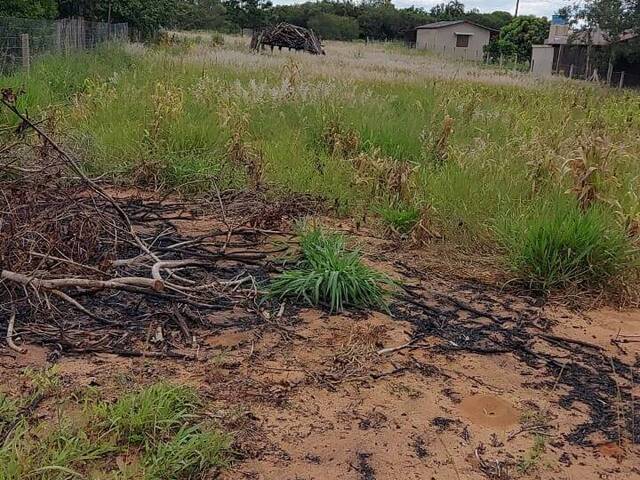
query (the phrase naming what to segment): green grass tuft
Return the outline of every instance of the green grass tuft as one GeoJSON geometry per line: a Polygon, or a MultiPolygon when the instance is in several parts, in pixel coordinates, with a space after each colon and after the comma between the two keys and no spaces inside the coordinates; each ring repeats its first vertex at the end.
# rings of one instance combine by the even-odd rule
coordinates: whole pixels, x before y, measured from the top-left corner
{"type": "Polygon", "coordinates": [[[194,417],[198,404],[198,398],[196,393],[191,387],[158,383],[142,390],[124,396],[112,404],[101,403],[94,406],[94,412],[108,430],[114,432],[121,441],[134,444],[153,443],[163,438],[167,433],[180,427],[194,417]]]}
{"type": "MultiPolygon", "coordinates": [[[[54,419],[37,420],[30,418],[21,418],[17,424],[0,439],[0,480],[38,479],[43,480],[72,480],[80,478],[103,478],[161,480],[179,480],[204,477],[228,465],[231,454],[231,436],[219,430],[200,423],[201,417],[196,415],[199,404],[196,392],[188,387],[159,383],[125,396],[113,404],[102,403],[87,393],[84,415],[70,414],[61,401],[61,409],[54,419]],[[127,462],[122,464],[116,460],[116,455],[128,458],[127,462]]],[[[14,415],[18,408],[18,403],[0,395],[0,418],[14,415]]],[[[61,390],[51,394],[59,399],[61,390]]]]}
{"type": "Polygon", "coordinates": [[[362,308],[386,308],[386,298],[389,292],[388,288],[392,283],[389,278],[364,264],[360,251],[347,249],[344,236],[314,228],[302,234],[300,242],[303,257],[296,269],[286,271],[275,278],[269,288],[271,296],[276,298],[293,297],[314,306],[327,305],[332,312],[341,311],[347,306],[362,308]]]}
{"type": "Polygon", "coordinates": [[[84,477],[80,472],[93,463],[118,450],[118,448],[103,437],[92,438],[84,431],[67,419],[52,425],[42,423],[34,430],[30,429],[27,421],[20,421],[15,429],[7,434],[0,446],[0,480],[19,480],[27,478],[35,478],[43,480],[67,480],[84,477]]]}
{"type": "Polygon", "coordinates": [[[532,289],[545,292],[555,288],[574,286],[589,288],[600,286],[609,281],[629,267],[634,260],[635,254],[623,230],[613,223],[601,209],[592,209],[584,213],[576,207],[563,208],[559,202],[542,214],[529,215],[502,229],[502,238],[508,250],[510,266],[520,279],[528,283],[532,289]]]}
{"type": "Polygon", "coordinates": [[[403,235],[410,233],[419,221],[421,213],[419,209],[414,207],[402,205],[389,205],[385,206],[379,207],[376,210],[381,217],[383,222],[387,228],[396,233],[403,235]]]}
{"type": "Polygon", "coordinates": [[[215,430],[211,431],[204,431],[197,427],[182,427],[170,441],[161,444],[146,456],[145,461],[146,466],[145,477],[149,480],[168,480],[192,478],[200,474],[215,468],[221,468],[227,466],[230,452],[231,440],[230,436],[215,430]]]}
{"type": "Polygon", "coordinates": [[[0,432],[2,432],[5,426],[9,425],[13,422],[20,411],[21,407],[21,403],[19,401],[8,396],[3,393],[0,393],[0,432]]]}

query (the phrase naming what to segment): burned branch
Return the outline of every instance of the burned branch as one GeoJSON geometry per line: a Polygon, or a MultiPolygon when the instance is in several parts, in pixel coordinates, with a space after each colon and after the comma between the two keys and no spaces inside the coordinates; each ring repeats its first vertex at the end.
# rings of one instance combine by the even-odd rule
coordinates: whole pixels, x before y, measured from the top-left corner
{"type": "Polygon", "coordinates": [[[179,332],[184,348],[197,348],[194,330],[189,324],[195,318],[207,319],[209,313],[243,305],[249,310],[254,309],[258,282],[265,278],[270,251],[263,248],[264,235],[294,211],[287,203],[278,208],[278,223],[250,212],[263,210],[264,201],[258,192],[250,198],[218,192],[218,201],[187,205],[177,198],[147,199],[142,192],[122,198],[104,188],[85,174],[79,162],[53,139],[53,135],[18,109],[15,92],[3,89],[1,103],[16,116],[23,127],[20,138],[10,134],[0,146],[2,161],[0,165],[0,265],[0,324],[9,347],[18,352],[25,351],[13,341],[20,337],[29,342],[55,345],[67,352],[142,352],[151,356],[149,345],[139,345],[148,330],[160,331],[156,354],[169,357],[191,358],[195,355],[172,352],[176,344],[171,331],[179,332]],[[179,222],[202,219],[221,209],[224,213],[225,222],[214,225],[204,235],[184,235],[179,222]],[[197,307],[200,316],[188,315],[188,306],[197,307]]]}
{"type": "Polygon", "coordinates": [[[272,52],[274,47],[278,47],[280,50],[284,47],[290,50],[303,51],[316,55],[324,55],[325,53],[319,39],[313,30],[286,23],[280,23],[274,26],[268,27],[263,30],[254,32],[250,45],[253,50],[259,51],[266,46],[270,46],[272,52]]]}

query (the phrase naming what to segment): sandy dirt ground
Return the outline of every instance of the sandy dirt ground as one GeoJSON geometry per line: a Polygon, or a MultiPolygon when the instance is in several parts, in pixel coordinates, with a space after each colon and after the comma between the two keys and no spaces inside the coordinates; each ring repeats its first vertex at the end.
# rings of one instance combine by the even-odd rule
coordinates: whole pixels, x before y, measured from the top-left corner
{"type": "MultiPolygon", "coordinates": [[[[502,289],[487,278],[469,277],[468,262],[483,263],[471,258],[444,273],[438,248],[397,248],[399,243],[360,237],[370,262],[405,283],[388,312],[354,312],[338,315],[287,304],[277,313],[256,318],[256,314],[239,307],[210,316],[208,327],[197,330],[197,360],[130,358],[110,354],[56,355],[53,348],[29,344],[25,356],[3,350],[0,362],[2,389],[16,394],[22,387],[22,369],[57,362],[65,390],[71,392],[90,385],[98,388],[108,399],[137,386],[164,379],[196,386],[206,400],[209,414],[235,435],[236,460],[222,479],[308,480],[487,479],[531,478],[540,479],[640,479],[640,416],[640,362],[640,311],[605,308],[579,312],[502,289]]],[[[211,226],[207,222],[187,228],[194,235],[211,226]]],[[[46,401],[36,413],[44,417],[50,414],[46,401]]]]}

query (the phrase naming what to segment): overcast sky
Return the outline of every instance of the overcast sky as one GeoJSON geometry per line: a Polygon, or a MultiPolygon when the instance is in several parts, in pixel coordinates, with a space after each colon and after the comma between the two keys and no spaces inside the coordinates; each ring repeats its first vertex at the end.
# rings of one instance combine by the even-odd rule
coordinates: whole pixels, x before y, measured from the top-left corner
{"type": "MultiPolygon", "coordinates": [[[[520,0],[519,13],[523,15],[530,14],[549,17],[558,9],[571,3],[570,1],[562,0],[520,0]]],[[[483,12],[489,12],[497,10],[510,11],[513,15],[515,7],[515,0],[461,0],[466,9],[476,8],[483,12]]],[[[435,4],[440,3],[444,0],[392,0],[395,5],[399,7],[411,7],[409,6],[423,7],[427,9],[431,8],[435,4]]],[[[308,0],[271,0],[276,4],[281,4],[302,3],[308,0]]]]}

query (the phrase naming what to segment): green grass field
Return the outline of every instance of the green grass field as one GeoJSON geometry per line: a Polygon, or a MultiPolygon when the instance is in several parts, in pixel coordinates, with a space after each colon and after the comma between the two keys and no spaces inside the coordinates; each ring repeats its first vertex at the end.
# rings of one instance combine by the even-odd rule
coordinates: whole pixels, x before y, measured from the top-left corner
{"type": "MultiPolygon", "coordinates": [[[[393,211],[423,212],[446,241],[467,249],[501,253],[517,278],[542,291],[575,284],[589,288],[616,280],[631,281],[636,272],[640,211],[640,95],[632,91],[611,90],[575,82],[537,80],[525,75],[451,62],[423,53],[392,46],[328,43],[326,58],[285,52],[257,55],[248,52],[245,39],[227,37],[222,47],[203,40],[155,47],[115,46],[73,56],[42,58],[29,72],[0,79],[0,85],[25,90],[19,104],[34,117],[49,116],[56,135],[82,159],[89,174],[110,176],[118,183],[177,188],[190,194],[211,190],[212,186],[247,188],[266,182],[274,194],[285,190],[317,194],[339,206],[339,213],[356,216],[368,211],[387,223],[405,218],[393,211]]],[[[2,125],[16,122],[4,115],[2,125]]],[[[396,224],[396,231],[412,227],[396,224]]]]}

